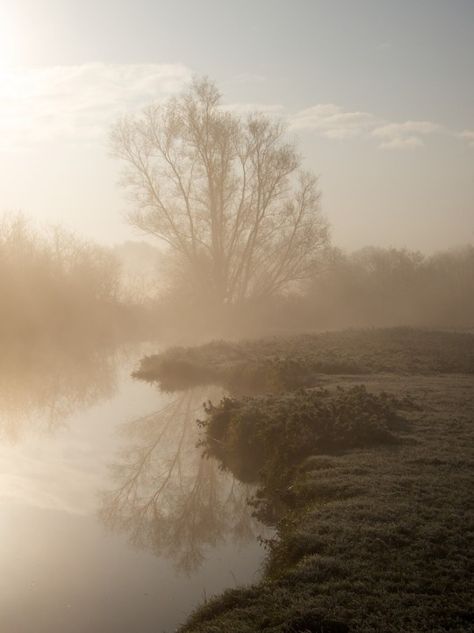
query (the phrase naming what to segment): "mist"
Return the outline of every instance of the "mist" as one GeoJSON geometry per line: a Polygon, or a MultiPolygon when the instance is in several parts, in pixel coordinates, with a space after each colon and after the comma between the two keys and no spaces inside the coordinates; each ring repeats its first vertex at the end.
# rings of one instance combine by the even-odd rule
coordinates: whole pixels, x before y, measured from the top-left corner
{"type": "Polygon", "coordinates": [[[474,252],[472,244],[427,255],[403,249],[368,247],[351,253],[332,247],[322,254],[309,279],[300,287],[264,300],[250,301],[242,306],[219,306],[184,285],[176,282],[172,275],[164,273],[166,265],[157,270],[157,284],[153,301],[158,329],[171,341],[189,343],[223,337],[238,338],[341,329],[407,326],[434,329],[472,331],[474,320],[474,252]]]}
{"type": "Polygon", "coordinates": [[[370,246],[350,253],[329,245],[321,254],[304,283],[267,298],[249,300],[241,305],[221,304],[203,288],[190,285],[182,269],[169,252],[142,241],[130,241],[112,248],[81,239],[60,228],[39,229],[25,216],[7,215],[2,221],[0,238],[2,259],[0,286],[3,299],[0,310],[0,337],[5,344],[32,347],[48,344],[59,347],[78,347],[85,344],[116,345],[126,341],[156,338],[161,341],[189,343],[223,337],[237,338],[290,333],[358,328],[406,326],[470,331],[474,326],[474,246],[468,245],[428,255],[403,249],[390,249],[370,246]]]}
{"type": "Polygon", "coordinates": [[[229,633],[470,633],[473,629],[472,553],[474,410],[474,231],[473,6],[463,0],[409,3],[249,2],[118,1],[18,0],[0,4],[0,504],[1,528],[0,631],[7,633],[229,633]]]}

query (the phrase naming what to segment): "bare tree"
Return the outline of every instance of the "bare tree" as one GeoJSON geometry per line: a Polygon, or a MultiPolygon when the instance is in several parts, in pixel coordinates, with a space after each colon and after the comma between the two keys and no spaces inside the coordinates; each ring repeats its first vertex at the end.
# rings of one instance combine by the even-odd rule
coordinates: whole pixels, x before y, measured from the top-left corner
{"type": "Polygon", "coordinates": [[[133,225],[167,243],[178,257],[186,271],[191,271],[194,283],[211,291],[220,302],[231,303],[272,295],[307,277],[313,266],[316,254],[328,241],[327,224],[321,215],[316,176],[300,170],[301,160],[293,144],[285,141],[283,125],[257,112],[242,119],[222,107],[221,96],[214,83],[207,79],[197,79],[187,91],[163,104],[153,105],[145,109],[140,116],[122,118],[112,129],[112,152],[126,163],[123,184],[132,194],[137,206],[128,218],[133,225]]]}

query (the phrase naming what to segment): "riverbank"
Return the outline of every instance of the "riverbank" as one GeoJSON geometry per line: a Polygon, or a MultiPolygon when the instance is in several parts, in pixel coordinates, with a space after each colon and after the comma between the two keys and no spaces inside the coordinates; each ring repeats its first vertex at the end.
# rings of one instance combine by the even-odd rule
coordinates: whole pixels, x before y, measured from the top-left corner
{"type": "Polygon", "coordinates": [[[232,393],[256,393],[284,391],[326,383],[327,376],[376,374],[381,373],[432,375],[458,373],[474,374],[474,336],[469,333],[424,330],[402,327],[398,328],[379,328],[245,340],[240,342],[216,341],[195,347],[173,347],[163,353],[144,357],[135,373],[136,377],[159,384],[161,389],[168,391],[182,390],[200,384],[219,384],[232,393]]]}
{"type": "MultiPolygon", "coordinates": [[[[254,504],[259,517],[277,525],[277,538],[268,543],[268,553],[263,581],[251,587],[230,590],[206,603],[191,616],[181,632],[193,633],[265,631],[275,633],[338,631],[410,633],[474,630],[473,578],[474,514],[472,492],[474,481],[472,462],[474,403],[474,336],[399,329],[297,337],[285,340],[238,344],[216,344],[220,354],[212,356],[212,345],[165,355],[166,362],[173,358],[175,375],[182,359],[207,366],[209,373],[217,372],[230,387],[230,376],[251,375],[249,368],[274,368],[267,395],[242,395],[242,379],[234,380],[234,396],[208,407],[203,422],[206,432],[205,450],[219,458],[225,468],[260,485],[254,504]],[[346,371],[317,371],[317,363],[326,363],[343,358],[346,371]],[[292,383],[285,368],[296,362],[298,380],[292,383]],[[225,358],[225,345],[231,346],[234,356],[225,358]],[[244,348],[247,359],[234,358],[244,348]]],[[[167,374],[159,357],[152,357],[164,380],[167,374]]]]}

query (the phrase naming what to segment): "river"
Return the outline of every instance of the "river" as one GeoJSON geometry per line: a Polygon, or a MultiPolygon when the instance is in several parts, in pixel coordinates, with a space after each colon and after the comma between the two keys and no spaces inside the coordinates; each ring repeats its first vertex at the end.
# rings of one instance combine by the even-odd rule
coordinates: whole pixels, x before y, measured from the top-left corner
{"type": "Polygon", "coordinates": [[[172,632],[202,602],[228,588],[257,581],[265,551],[256,537],[269,535],[252,516],[246,500],[252,491],[220,469],[215,461],[202,457],[196,420],[202,413],[203,401],[220,399],[219,388],[196,389],[180,394],[163,394],[154,386],[130,378],[146,345],[118,349],[59,351],[45,347],[35,350],[4,350],[0,364],[0,543],[2,571],[0,578],[0,631],[7,633],[91,633],[172,632]]]}

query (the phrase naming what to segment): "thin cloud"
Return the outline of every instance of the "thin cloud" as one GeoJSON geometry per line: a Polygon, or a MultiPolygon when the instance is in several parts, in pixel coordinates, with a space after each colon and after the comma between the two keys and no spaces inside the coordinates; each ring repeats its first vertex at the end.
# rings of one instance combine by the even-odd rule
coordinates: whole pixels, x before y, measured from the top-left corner
{"type": "Polygon", "coordinates": [[[408,121],[401,123],[392,123],[377,127],[372,131],[372,135],[381,140],[380,147],[388,149],[411,149],[419,147],[424,144],[423,137],[436,133],[441,132],[441,126],[430,121],[408,121]]]}
{"type": "MultiPolygon", "coordinates": [[[[0,70],[0,151],[27,151],[41,143],[52,142],[95,143],[103,139],[110,125],[121,113],[136,110],[154,100],[164,98],[182,89],[193,76],[191,69],[181,64],[115,64],[92,63],[78,65],[0,70]]],[[[292,131],[309,130],[326,138],[341,141],[358,138],[375,140],[381,149],[415,149],[421,147],[428,136],[440,133],[463,140],[474,148],[474,130],[468,129],[461,132],[449,130],[434,122],[410,120],[399,122],[388,121],[371,112],[347,109],[332,103],[313,105],[287,117],[292,131]]],[[[273,116],[283,117],[289,114],[281,104],[271,104],[242,102],[227,104],[222,108],[243,116],[255,110],[273,116]]],[[[243,82],[265,80],[257,75],[241,75],[238,79],[243,82]]]]}
{"type": "Polygon", "coordinates": [[[292,129],[308,129],[317,131],[327,138],[334,139],[345,139],[357,137],[369,131],[377,122],[376,118],[372,113],[358,111],[352,112],[344,110],[343,108],[334,104],[319,104],[312,107],[302,110],[292,117],[291,124],[292,129]]]}
{"type": "Polygon", "coordinates": [[[474,148],[474,130],[471,130],[467,129],[465,130],[464,130],[459,134],[460,138],[467,140],[469,146],[474,148]]]}
{"type": "Polygon", "coordinates": [[[419,137],[411,136],[406,137],[398,137],[392,138],[388,140],[384,140],[379,146],[380,148],[389,149],[412,149],[420,147],[423,145],[423,141],[419,137]]]}
{"type": "MultiPolygon", "coordinates": [[[[335,104],[319,104],[300,111],[291,117],[291,128],[295,130],[312,130],[324,137],[330,139],[344,140],[356,138],[374,139],[378,141],[378,147],[384,149],[414,149],[423,146],[425,137],[435,134],[444,133],[456,135],[435,122],[423,120],[410,120],[402,122],[390,122],[372,113],[364,111],[349,111],[335,104]]],[[[466,131],[465,137],[470,139],[470,131],[466,131]]]]}
{"type": "Polygon", "coordinates": [[[188,68],[179,64],[114,64],[92,63],[91,64],[37,68],[28,68],[2,71],[0,79],[0,147],[7,149],[27,148],[39,143],[57,140],[88,141],[95,140],[103,135],[114,118],[121,112],[136,108],[154,99],[164,97],[177,91],[191,78],[192,74],[188,68]]]}
{"type": "Polygon", "coordinates": [[[279,104],[246,103],[234,103],[232,104],[226,104],[221,106],[222,110],[234,113],[238,115],[244,115],[256,112],[261,112],[270,115],[280,115],[284,113],[284,107],[279,104]]]}

